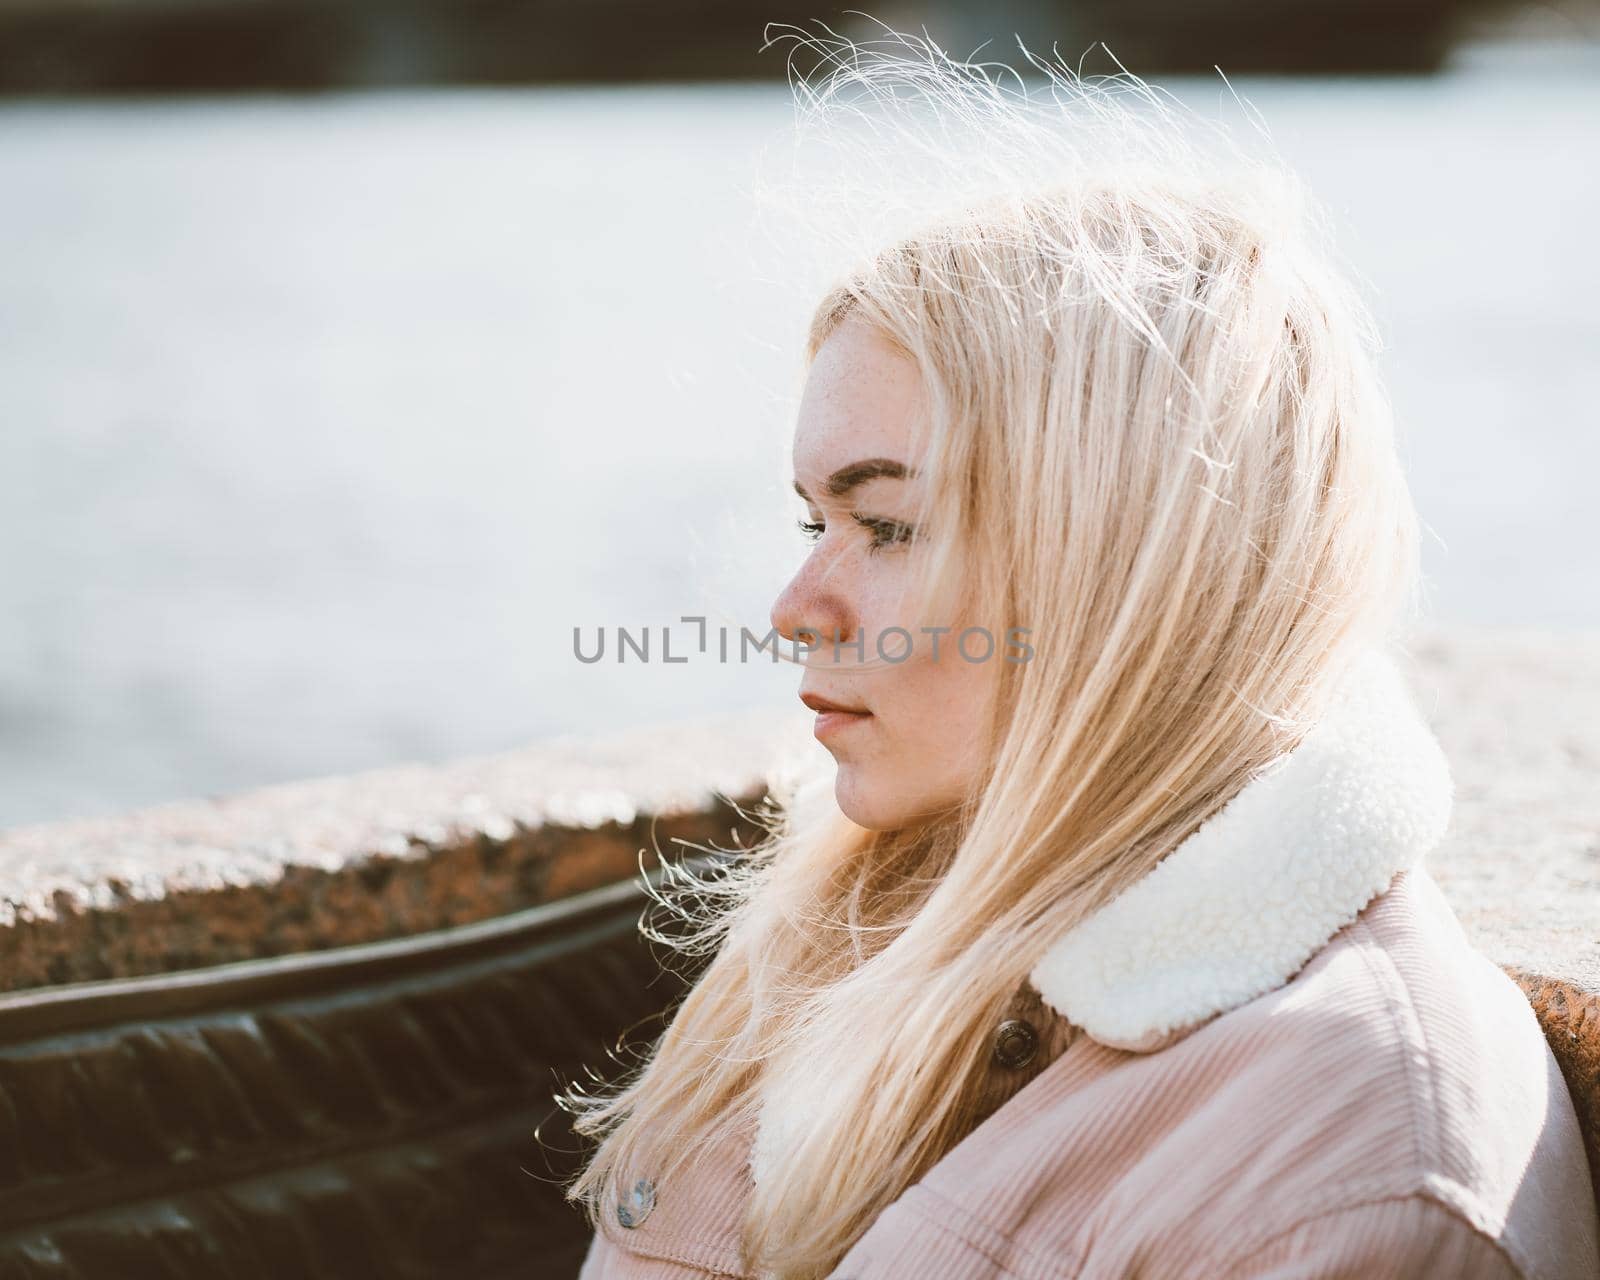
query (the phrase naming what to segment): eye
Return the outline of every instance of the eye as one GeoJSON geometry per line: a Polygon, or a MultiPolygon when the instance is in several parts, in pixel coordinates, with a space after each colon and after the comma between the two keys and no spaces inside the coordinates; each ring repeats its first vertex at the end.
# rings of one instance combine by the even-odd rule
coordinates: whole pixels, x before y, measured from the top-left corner
{"type": "Polygon", "coordinates": [[[804,537],[811,542],[816,542],[821,536],[825,528],[822,521],[812,521],[802,518],[797,521],[798,527],[804,537]]]}
{"type": "Polygon", "coordinates": [[[901,521],[852,513],[852,518],[872,535],[868,548],[869,552],[875,552],[893,546],[905,544],[913,540],[915,532],[913,526],[901,521]]]}

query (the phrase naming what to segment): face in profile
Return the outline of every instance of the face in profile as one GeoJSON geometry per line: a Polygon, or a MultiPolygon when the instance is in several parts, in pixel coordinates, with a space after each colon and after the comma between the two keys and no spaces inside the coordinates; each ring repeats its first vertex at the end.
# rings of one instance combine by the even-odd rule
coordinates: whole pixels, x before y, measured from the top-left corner
{"type": "Polygon", "coordinates": [[[950,809],[968,795],[983,770],[988,719],[997,691],[1005,636],[995,635],[991,653],[978,636],[962,649],[959,619],[921,617],[907,590],[924,544],[913,523],[923,478],[912,430],[925,408],[915,364],[867,323],[853,316],[842,321],[817,352],[801,398],[793,448],[794,483],[807,508],[802,527],[814,546],[772,607],[772,624],[788,642],[820,643],[809,655],[799,695],[818,714],[814,734],[837,762],[836,797],[844,814],[863,828],[887,829],[950,809]],[[953,625],[947,633],[922,630],[953,625]]]}

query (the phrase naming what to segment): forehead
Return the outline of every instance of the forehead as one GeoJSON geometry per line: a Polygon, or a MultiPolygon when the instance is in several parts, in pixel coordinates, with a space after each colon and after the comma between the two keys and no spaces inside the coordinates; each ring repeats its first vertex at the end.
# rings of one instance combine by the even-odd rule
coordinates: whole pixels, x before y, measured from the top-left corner
{"type": "Polygon", "coordinates": [[[852,317],[843,321],[820,347],[808,374],[797,417],[793,449],[795,476],[815,497],[819,491],[816,486],[829,472],[865,457],[888,457],[915,466],[913,428],[922,410],[922,392],[916,364],[863,320],[852,317]]]}

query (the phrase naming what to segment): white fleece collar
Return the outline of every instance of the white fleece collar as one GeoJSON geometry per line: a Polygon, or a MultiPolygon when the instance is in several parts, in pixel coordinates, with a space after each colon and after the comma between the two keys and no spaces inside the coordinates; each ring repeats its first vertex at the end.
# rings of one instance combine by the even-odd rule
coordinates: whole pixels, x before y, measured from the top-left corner
{"type": "MultiPolygon", "coordinates": [[[[1047,1002],[1093,1039],[1112,1048],[1140,1051],[1160,1049],[1203,1022],[1284,984],[1402,870],[1413,867],[1444,834],[1452,803],[1452,783],[1444,754],[1410,699],[1403,678],[1390,659],[1373,649],[1351,665],[1322,717],[1295,748],[1265,767],[1234,798],[1121,895],[1057,939],[1032,971],[1031,982],[1047,1002]]],[[[800,1066],[762,1107],[749,1159],[757,1184],[819,1111],[818,1100],[840,1084],[800,1066]]]]}
{"type": "Polygon", "coordinates": [[[1062,936],[1033,968],[1031,982],[1049,1004],[1102,1045],[1139,1052],[1160,1048],[1202,1023],[1285,983],[1402,870],[1412,867],[1444,836],[1454,791],[1445,755],[1416,709],[1392,659],[1372,649],[1349,668],[1324,715],[1293,751],[1279,757],[1139,881],[1062,936]]]}

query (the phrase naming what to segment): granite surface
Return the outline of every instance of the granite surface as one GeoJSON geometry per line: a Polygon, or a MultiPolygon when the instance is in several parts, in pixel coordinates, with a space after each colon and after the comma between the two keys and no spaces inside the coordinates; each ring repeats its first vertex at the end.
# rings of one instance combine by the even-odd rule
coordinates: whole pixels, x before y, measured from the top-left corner
{"type": "Polygon", "coordinates": [[[1450,832],[1428,863],[1477,945],[1504,966],[1559,978],[1600,992],[1600,636],[1452,630],[1427,636],[1411,646],[1414,660],[1407,668],[1420,705],[1449,757],[1457,786],[1450,832]]]}
{"type": "MultiPolygon", "coordinates": [[[[476,922],[626,878],[655,863],[654,851],[750,845],[759,832],[749,819],[777,771],[821,762],[803,710],[725,715],[589,738],[558,739],[504,755],[321,779],[91,820],[0,831],[0,992],[154,973],[374,941],[476,922]]],[[[1451,760],[1457,797],[1446,840],[1426,861],[1474,942],[1519,983],[1535,1010],[1578,1106],[1595,1169],[1600,1171],[1600,634],[1451,629],[1422,631],[1401,662],[1423,712],[1451,760]]]]}
{"type": "MultiPolygon", "coordinates": [[[[634,874],[651,845],[678,839],[728,844],[734,830],[748,831],[735,806],[753,806],[783,763],[822,758],[808,734],[809,713],[797,708],[643,726],[621,734],[555,739],[502,755],[305,781],[209,800],[175,803],[112,818],[50,823],[0,833],[0,989],[138,973],[364,941],[487,918],[634,874]]],[[[1600,991],[1600,635],[1448,630],[1423,633],[1402,665],[1452,763],[1457,795],[1449,834],[1428,862],[1478,946],[1507,968],[1600,991]]]]}
{"type": "MultiPolygon", "coordinates": [[[[0,832],[0,991],[186,968],[378,940],[486,919],[634,875],[668,845],[737,847],[757,834],[747,815],[765,794],[772,772],[817,757],[804,710],[744,713],[638,728],[622,734],[552,740],[520,751],[435,767],[405,767],[273,787],[237,796],[167,805],[112,819],[57,823],[0,832]]],[[[1476,944],[1523,984],[1586,1111],[1591,1134],[1600,1132],[1600,635],[1434,629],[1417,637],[1404,664],[1421,706],[1451,759],[1457,799],[1449,833],[1428,863],[1476,944]]]]}
{"type": "Polygon", "coordinates": [[[282,785],[212,800],[168,804],[113,818],[43,824],[0,832],[0,991],[161,972],[374,941],[483,920],[626,878],[655,863],[658,847],[674,858],[699,847],[739,847],[757,832],[747,819],[786,752],[809,747],[809,712],[746,713],[641,727],[604,737],[554,739],[520,751],[433,767],[402,767],[282,785]]]}

